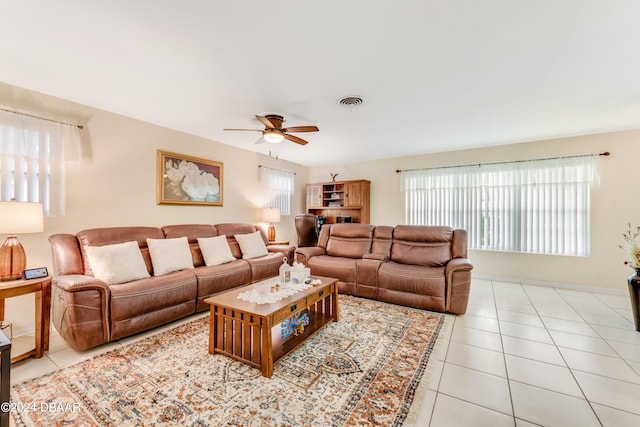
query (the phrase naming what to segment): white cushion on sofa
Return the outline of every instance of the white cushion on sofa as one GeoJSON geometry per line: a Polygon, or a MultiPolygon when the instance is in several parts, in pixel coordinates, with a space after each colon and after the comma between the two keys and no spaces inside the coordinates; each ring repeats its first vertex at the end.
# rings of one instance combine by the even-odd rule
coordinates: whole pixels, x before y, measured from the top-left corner
{"type": "Polygon", "coordinates": [[[240,247],[241,251],[243,255],[243,259],[253,258],[268,255],[268,251],[264,242],[261,235],[260,231],[255,231],[257,232],[245,234],[238,234],[234,235],[240,247]]]}
{"type": "Polygon", "coordinates": [[[236,259],[232,254],[225,235],[222,235],[214,237],[200,238],[197,239],[206,265],[209,266],[218,265],[230,262],[236,259]]]}
{"type": "Polygon", "coordinates": [[[187,237],[160,239],[155,239],[147,238],[147,242],[155,276],[159,276],[180,270],[194,268],[193,261],[187,237]]]}
{"type": "Polygon", "coordinates": [[[147,270],[145,262],[137,242],[132,241],[123,243],[100,246],[86,246],[85,249],[89,263],[95,277],[111,285],[128,282],[148,277],[150,276],[147,270]]]}

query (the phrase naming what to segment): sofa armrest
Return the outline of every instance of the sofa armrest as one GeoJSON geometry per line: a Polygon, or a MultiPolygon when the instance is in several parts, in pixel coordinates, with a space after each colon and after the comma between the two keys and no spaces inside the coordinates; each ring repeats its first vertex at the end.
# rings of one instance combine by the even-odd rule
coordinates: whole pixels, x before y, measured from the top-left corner
{"type": "Polygon", "coordinates": [[[110,288],[105,282],[92,276],[74,274],[70,275],[57,276],[53,280],[53,284],[62,290],[69,292],[76,292],[86,290],[97,290],[106,296],[110,296],[110,288]]]}
{"type": "Polygon", "coordinates": [[[327,251],[321,247],[303,247],[301,248],[297,248],[295,252],[296,256],[296,261],[306,266],[309,260],[314,256],[325,255],[327,251]]]}
{"type": "Polygon", "coordinates": [[[454,258],[448,262],[445,268],[446,292],[446,311],[456,314],[464,314],[467,308],[469,296],[471,280],[471,271],[473,266],[470,260],[466,258],[454,258]]]}
{"type": "Polygon", "coordinates": [[[110,341],[109,313],[110,289],[106,283],[92,276],[80,275],[65,275],[56,277],[52,280],[52,322],[59,333],[75,350],[82,351],[110,341]]]}
{"type": "Polygon", "coordinates": [[[273,252],[271,253],[279,252],[283,254],[287,259],[290,266],[293,262],[294,254],[295,250],[295,246],[291,245],[268,245],[267,248],[268,252],[273,252]]]}
{"type": "Polygon", "coordinates": [[[455,258],[450,260],[447,264],[445,269],[445,273],[447,276],[454,271],[458,271],[467,270],[469,271],[473,269],[473,266],[470,260],[466,258],[455,258]]]}
{"type": "Polygon", "coordinates": [[[383,261],[387,261],[390,259],[388,255],[381,253],[370,253],[362,255],[362,259],[374,260],[383,261]]]}

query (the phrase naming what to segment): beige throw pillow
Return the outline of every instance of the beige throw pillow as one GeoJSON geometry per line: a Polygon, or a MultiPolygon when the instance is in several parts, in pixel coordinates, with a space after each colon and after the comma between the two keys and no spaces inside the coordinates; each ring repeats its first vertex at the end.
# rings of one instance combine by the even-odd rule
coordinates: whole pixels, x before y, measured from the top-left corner
{"type": "Polygon", "coordinates": [[[164,275],[175,271],[194,268],[193,261],[187,237],[161,239],[146,239],[154,271],[154,276],[164,275]]]}
{"type": "Polygon", "coordinates": [[[145,278],[150,276],[148,272],[144,259],[138,245],[135,241],[121,243],[101,246],[88,246],[84,248],[87,255],[89,263],[95,277],[110,285],[123,283],[145,278]]]}
{"type": "Polygon", "coordinates": [[[232,254],[225,235],[220,235],[220,236],[204,238],[198,238],[198,243],[206,265],[211,266],[218,265],[230,262],[236,259],[232,254]]]}
{"type": "Polygon", "coordinates": [[[260,231],[255,231],[257,232],[246,234],[238,234],[234,235],[240,247],[241,251],[243,255],[243,259],[253,258],[267,255],[268,251],[260,233],[260,231]]]}

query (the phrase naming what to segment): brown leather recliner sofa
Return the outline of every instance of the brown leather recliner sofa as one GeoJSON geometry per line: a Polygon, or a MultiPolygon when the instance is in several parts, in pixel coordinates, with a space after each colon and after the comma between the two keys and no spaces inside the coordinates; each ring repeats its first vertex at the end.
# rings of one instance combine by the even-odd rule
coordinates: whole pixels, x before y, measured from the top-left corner
{"type": "Polygon", "coordinates": [[[119,227],[88,229],[75,234],[53,234],[49,239],[52,246],[54,277],[52,284],[52,319],[55,327],[62,337],[75,349],[81,351],[153,328],[209,308],[204,299],[216,293],[278,275],[284,256],[292,263],[295,247],[288,245],[269,245],[266,235],[261,228],[248,224],[222,224],[214,225],[188,224],[158,227],[119,227]],[[137,241],[150,277],[110,286],[94,276],[87,258],[86,247],[109,245],[137,241]],[[154,276],[152,263],[146,239],[166,239],[187,236],[194,268],[172,272],[164,275],[154,276]],[[197,239],[225,235],[235,261],[218,265],[206,266],[197,239]],[[234,235],[252,233],[259,231],[268,251],[268,255],[242,260],[242,253],[234,235]]]}
{"type": "Polygon", "coordinates": [[[472,265],[467,256],[467,231],[443,226],[419,226],[399,225],[394,227],[363,224],[326,224],[321,230],[317,247],[296,248],[296,259],[311,269],[311,274],[338,278],[339,292],[417,308],[460,314],[464,314],[467,308],[470,286],[472,265]]]}

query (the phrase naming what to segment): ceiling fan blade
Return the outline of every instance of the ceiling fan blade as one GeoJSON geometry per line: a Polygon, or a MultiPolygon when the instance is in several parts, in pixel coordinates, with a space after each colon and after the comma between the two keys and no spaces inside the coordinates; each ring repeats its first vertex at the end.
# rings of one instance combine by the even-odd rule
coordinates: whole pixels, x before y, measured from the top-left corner
{"type": "Polygon", "coordinates": [[[291,141],[301,145],[305,145],[308,144],[308,141],[302,139],[296,136],[285,133],[284,136],[284,138],[291,141]]]}
{"type": "Polygon", "coordinates": [[[295,127],[290,127],[282,129],[283,131],[288,132],[315,132],[319,131],[319,130],[317,126],[293,126],[295,127]]]}
{"type": "Polygon", "coordinates": [[[262,132],[262,130],[256,129],[239,129],[229,128],[225,128],[224,131],[255,131],[262,132]]]}
{"type": "Polygon", "coordinates": [[[266,128],[272,129],[276,127],[265,117],[256,115],[255,117],[263,124],[264,124],[266,128]]]}

